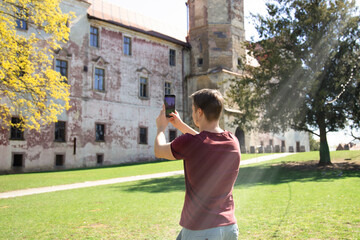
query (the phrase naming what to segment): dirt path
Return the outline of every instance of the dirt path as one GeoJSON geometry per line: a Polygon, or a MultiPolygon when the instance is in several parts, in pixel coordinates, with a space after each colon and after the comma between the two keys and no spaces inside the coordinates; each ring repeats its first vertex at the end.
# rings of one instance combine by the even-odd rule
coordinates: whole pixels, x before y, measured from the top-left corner
{"type": "MultiPolygon", "coordinates": [[[[45,187],[18,190],[0,193],[0,199],[11,198],[37,194],[53,192],[67,190],[82,188],[98,186],[112,184],[128,182],[149,179],[155,178],[159,178],[173,176],[184,174],[183,170],[178,171],[160,173],[135,176],[118,178],[108,179],[104,180],[90,181],[79,183],[70,184],[45,187]]],[[[283,157],[290,155],[295,153],[280,153],[278,154],[274,154],[260,157],[247,160],[243,160],[240,165],[245,165],[267,161],[283,157]]]]}

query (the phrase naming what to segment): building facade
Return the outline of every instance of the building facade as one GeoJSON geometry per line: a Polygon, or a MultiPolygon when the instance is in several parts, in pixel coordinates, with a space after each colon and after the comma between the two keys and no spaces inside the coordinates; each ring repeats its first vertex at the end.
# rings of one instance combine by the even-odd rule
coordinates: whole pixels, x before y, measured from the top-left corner
{"type": "MultiPolygon", "coordinates": [[[[100,0],[65,0],[60,4],[63,12],[74,12],[76,17],[71,25],[70,40],[54,53],[53,68],[66,77],[71,88],[70,104],[72,108],[58,116],[58,122],[42,128],[41,132],[31,131],[20,132],[16,129],[0,129],[0,172],[29,171],[36,171],[88,167],[103,165],[113,165],[131,162],[155,160],[153,144],[156,133],[156,125],[155,120],[161,108],[165,94],[176,94],[176,108],[185,121],[191,124],[191,103],[188,96],[195,91],[204,88],[216,88],[225,94],[228,87],[226,80],[241,74],[237,69],[238,59],[245,53],[241,44],[245,39],[243,1],[221,0],[189,0],[187,3],[189,11],[189,34],[187,42],[143,26],[124,18],[124,10],[100,0]]],[[[231,126],[232,119],[241,111],[226,106],[221,121],[222,127],[235,133],[239,137],[243,151],[251,152],[252,147],[258,151],[259,146],[271,145],[274,152],[276,144],[287,147],[299,145],[304,146],[302,150],[308,150],[308,141],[303,133],[287,133],[279,135],[254,133],[247,133],[231,126]]],[[[169,142],[181,133],[170,125],[167,134],[169,142]]]]}

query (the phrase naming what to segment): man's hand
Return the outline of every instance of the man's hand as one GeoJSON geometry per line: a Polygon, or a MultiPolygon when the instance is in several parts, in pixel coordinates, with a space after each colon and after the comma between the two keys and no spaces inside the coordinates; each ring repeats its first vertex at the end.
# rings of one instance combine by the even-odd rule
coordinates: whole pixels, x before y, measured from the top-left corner
{"type": "Polygon", "coordinates": [[[176,128],[178,129],[181,128],[184,123],[183,122],[181,119],[181,118],[178,112],[175,109],[175,113],[171,113],[169,114],[171,118],[169,118],[170,123],[176,128]]]}
{"type": "Polygon", "coordinates": [[[166,128],[170,120],[167,117],[166,119],[165,110],[165,105],[163,105],[162,110],[161,110],[159,115],[156,120],[157,130],[161,132],[165,131],[166,128]]]}
{"type": "Polygon", "coordinates": [[[169,120],[172,125],[184,134],[188,133],[192,135],[195,135],[199,133],[197,131],[193,129],[181,120],[179,113],[175,110],[175,113],[172,113],[170,114],[171,118],[169,120]]]}
{"type": "Polygon", "coordinates": [[[175,157],[173,156],[170,143],[166,143],[166,138],[164,132],[170,120],[166,118],[165,111],[165,105],[163,105],[162,109],[159,115],[156,120],[157,130],[157,134],[155,138],[154,149],[155,156],[158,158],[165,158],[171,160],[175,160],[175,157]]]}

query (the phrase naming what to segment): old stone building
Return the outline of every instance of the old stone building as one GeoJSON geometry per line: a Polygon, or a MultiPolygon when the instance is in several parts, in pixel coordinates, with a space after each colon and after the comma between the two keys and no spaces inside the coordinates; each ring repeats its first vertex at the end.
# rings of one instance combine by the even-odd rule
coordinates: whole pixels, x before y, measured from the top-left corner
{"type": "MultiPolygon", "coordinates": [[[[71,87],[71,109],[59,116],[57,123],[42,128],[41,132],[31,131],[20,132],[16,129],[2,129],[0,140],[0,171],[32,171],[110,165],[128,162],[155,160],[153,146],[156,130],[155,120],[162,105],[164,94],[176,94],[176,108],[187,123],[191,124],[191,103],[187,97],[200,88],[217,88],[225,94],[228,87],[226,80],[241,74],[237,69],[239,58],[245,54],[241,44],[245,39],[243,0],[187,0],[189,14],[189,30],[188,41],[183,41],[172,35],[141,24],[132,18],[129,12],[101,0],[63,0],[61,6],[64,12],[74,11],[76,18],[71,25],[70,39],[60,51],[55,52],[53,65],[56,70],[66,76],[71,87]]],[[[226,106],[221,121],[222,127],[235,133],[239,137],[243,151],[249,152],[262,146],[275,150],[275,146],[283,146],[283,150],[289,151],[293,147],[294,151],[309,150],[307,134],[294,132],[275,135],[271,134],[247,133],[230,125],[235,115],[242,113],[237,109],[232,109],[226,106]]],[[[170,125],[167,133],[169,141],[181,134],[170,125]]]]}
{"type": "MultiPolygon", "coordinates": [[[[229,85],[227,80],[236,78],[243,73],[238,68],[242,57],[246,55],[242,44],[245,40],[244,17],[244,1],[240,0],[189,0],[187,3],[189,10],[189,42],[191,46],[191,71],[185,80],[187,88],[185,92],[191,93],[202,88],[214,88],[219,89],[225,96],[229,85]]],[[[242,152],[280,152],[291,151],[296,152],[305,151],[309,151],[309,138],[307,133],[296,132],[291,130],[285,133],[278,134],[253,132],[245,133],[243,130],[231,125],[236,114],[241,114],[240,110],[226,106],[222,118],[222,127],[236,134],[240,142],[242,152]]],[[[187,112],[191,110],[191,102],[186,102],[187,112]]],[[[186,112],[185,116],[188,122],[190,122],[191,114],[186,112]]],[[[248,59],[248,64],[255,60],[248,59]]]]}

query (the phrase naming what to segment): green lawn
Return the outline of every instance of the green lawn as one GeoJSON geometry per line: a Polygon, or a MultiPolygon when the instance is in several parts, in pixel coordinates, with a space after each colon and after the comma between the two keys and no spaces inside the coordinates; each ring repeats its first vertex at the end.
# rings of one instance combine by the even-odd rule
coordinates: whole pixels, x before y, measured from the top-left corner
{"type": "MultiPolygon", "coordinates": [[[[41,187],[58,185],[89,181],[108,179],[115,178],[132,176],[150,174],[171,171],[183,170],[183,165],[182,161],[164,161],[162,162],[157,162],[142,164],[131,164],[119,166],[85,169],[69,170],[53,172],[47,172],[18,174],[0,175],[0,192],[4,192],[9,191],[30,188],[41,187]]],[[[270,154],[242,154],[242,160],[245,160],[270,154]]]]}
{"type": "MultiPolygon", "coordinates": [[[[177,234],[181,229],[178,224],[184,196],[184,183],[183,176],[170,177],[57,192],[0,200],[0,239],[140,239],[175,239],[177,234]]],[[[239,239],[360,239],[360,170],[318,169],[314,168],[300,170],[281,163],[291,161],[318,160],[317,153],[301,153],[269,162],[241,167],[234,191],[237,218],[240,232],[239,239]]],[[[360,151],[332,152],[333,159],[350,159],[349,163],[360,160],[360,151]]],[[[140,173],[146,172],[151,164],[134,165],[140,173]]],[[[102,171],[107,169],[96,169],[92,171],[102,171]]],[[[13,176],[23,178],[22,174],[13,176]]],[[[56,173],[42,173],[51,175],[56,173]]],[[[170,162],[175,165],[180,163],[170,162]]],[[[167,171],[173,171],[173,167],[167,171]]]]}

